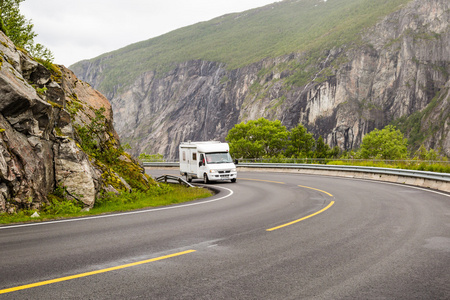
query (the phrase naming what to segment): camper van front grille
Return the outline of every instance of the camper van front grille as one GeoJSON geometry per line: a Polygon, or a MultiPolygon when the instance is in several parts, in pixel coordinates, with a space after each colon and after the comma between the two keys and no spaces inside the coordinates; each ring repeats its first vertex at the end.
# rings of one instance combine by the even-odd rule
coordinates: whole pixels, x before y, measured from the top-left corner
{"type": "Polygon", "coordinates": [[[229,169],[228,171],[218,171],[219,174],[228,173],[230,173],[229,169]]]}

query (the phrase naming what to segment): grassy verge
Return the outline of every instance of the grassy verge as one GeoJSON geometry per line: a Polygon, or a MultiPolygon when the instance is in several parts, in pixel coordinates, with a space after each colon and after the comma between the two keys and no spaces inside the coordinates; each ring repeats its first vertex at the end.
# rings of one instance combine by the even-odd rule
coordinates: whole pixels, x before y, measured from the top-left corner
{"type": "Polygon", "coordinates": [[[124,193],[120,195],[115,195],[109,194],[97,200],[93,208],[88,211],[84,211],[75,203],[67,200],[63,201],[53,200],[51,205],[46,206],[38,213],[40,216],[36,218],[30,218],[35,211],[31,210],[22,210],[15,214],[0,213],[0,224],[4,224],[24,222],[35,222],[76,217],[88,216],[116,212],[121,212],[146,208],[164,206],[186,202],[211,196],[212,194],[209,190],[200,188],[189,188],[178,185],[166,184],[168,185],[160,184],[160,188],[151,190],[147,192],[142,192],[124,193]]]}

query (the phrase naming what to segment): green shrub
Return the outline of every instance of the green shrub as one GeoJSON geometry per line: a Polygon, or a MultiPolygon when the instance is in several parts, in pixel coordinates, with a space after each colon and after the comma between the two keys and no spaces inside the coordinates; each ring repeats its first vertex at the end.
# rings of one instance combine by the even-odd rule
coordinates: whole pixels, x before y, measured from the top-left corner
{"type": "Polygon", "coordinates": [[[407,148],[407,140],[401,131],[396,129],[396,126],[389,125],[381,130],[375,129],[363,137],[360,152],[361,157],[366,159],[370,158],[375,159],[386,159],[390,160],[397,159],[403,159],[407,158],[408,153],[407,148]]]}
{"type": "Polygon", "coordinates": [[[42,211],[44,214],[55,215],[61,215],[74,214],[81,211],[83,207],[83,203],[79,203],[75,200],[68,199],[68,195],[67,191],[65,187],[61,185],[56,187],[53,193],[49,194],[47,198],[50,204],[44,205],[42,211]]]}
{"type": "Polygon", "coordinates": [[[45,207],[44,211],[46,214],[57,215],[61,215],[74,214],[81,211],[82,208],[78,205],[76,201],[72,200],[66,200],[64,201],[56,201],[54,202],[50,205],[45,207]]]}

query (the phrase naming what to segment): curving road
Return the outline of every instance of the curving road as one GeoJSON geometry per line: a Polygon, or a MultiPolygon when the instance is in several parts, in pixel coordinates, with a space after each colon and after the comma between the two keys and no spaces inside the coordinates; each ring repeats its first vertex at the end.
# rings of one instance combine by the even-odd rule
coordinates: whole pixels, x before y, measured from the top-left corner
{"type": "MultiPolygon", "coordinates": [[[[276,173],[241,173],[237,183],[213,184],[221,192],[211,198],[187,204],[130,213],[27,226],[0,226],[0,299],[450,299],[450,198],[448,194],[410,187],[376,182],[307,175],[276,173]]],[[[152,171],[155,176],[163,172],[152,171]]],[[[177,171],[165,171],[173,174],[177,171]]]]}

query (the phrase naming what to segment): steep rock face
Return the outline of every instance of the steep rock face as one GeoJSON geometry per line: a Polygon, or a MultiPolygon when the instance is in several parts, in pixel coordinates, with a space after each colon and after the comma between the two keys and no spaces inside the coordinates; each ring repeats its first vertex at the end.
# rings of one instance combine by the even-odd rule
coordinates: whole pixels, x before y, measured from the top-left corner
{"type": "MultiPolygon", "coordinates": [[[[265,60],[236,70],[228,70],[225,65],[216,62],[190,61],[181,64],[163,76],[150,72],[144,74],[123,91],[109,94],[115,116],[115,127],[122,139],[130,144],[135,155],[143,152],[164,154],[166,158],[177,158],[177,146],[181,141],[223,139],[235,123],[261,117],[281,120],[289,129],[301,123],[317,136],[322,135],[328,144],[348,150],[359,146],[364,135],[375,128],[381,128],[397,119],[426,109],[435,97],[440,98],[439,107],[445,107],[444,102],[448,104],[448,92],[450,68],[450,3],[446,0],[417,0],[381,21],[363,34],[361,43],[333,49],[324,49],[322,53],[296,54],[265,60]],[[312,55],[317,61],[311,65],[305,63],[312,55]]],[[[424,115],[423,124],[439,121],[443,125],[424,140],[425,144],[450,154],[448,129],[450,120],[437,112],[424,115]]],[[[88,62],[80,73],[81,78],[91,79],[94,86],[101,80],[101,72],[88,62]]]]}
{"type": "MultiPolygon", "coordinates": [[[[82,151],[78,144],[74,126],[84,126],[90,123],[95,111],[101,107],[105,108],[106,123],[109,132],[113,132],[112,136],[117,136],[112,125],[112,110],[109,101],[86,83],[79,81],[71,71],[62,66],[53,73],[16,48],[6,36],[0,32],[0,52],[1,56],[0,81],[0,211],[14,212],[18,209],[39,209],[44,203],[48,203],[47,196],[58,186],[64,187],[69,197],[82,202],[88,207],[92,206],[97,195],[105,186],[101,176],[102,172],[92,163],[87,154],[82,151]]],[[[111,137],[105,131],[105,138],[111,137]]]]}

